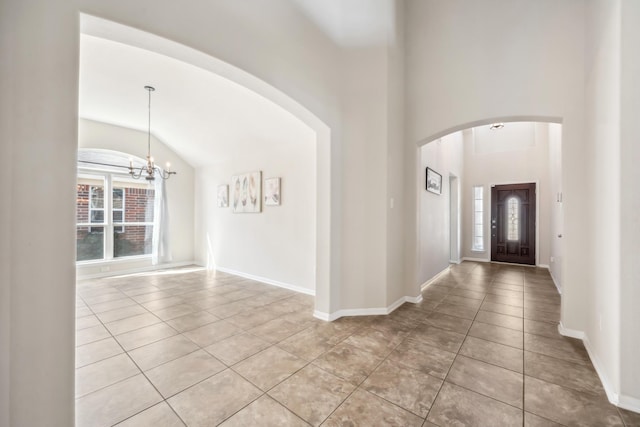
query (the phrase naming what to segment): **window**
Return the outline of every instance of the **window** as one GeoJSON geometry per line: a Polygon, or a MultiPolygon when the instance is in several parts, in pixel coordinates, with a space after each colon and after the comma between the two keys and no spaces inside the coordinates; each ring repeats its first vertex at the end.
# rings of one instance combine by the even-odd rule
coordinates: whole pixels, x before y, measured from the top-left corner
{"type": "Polygon", "coordinates": [[[484,233],[483,218],[484,214],[483,205],[483,194],[484,190],[483,186],[473,186],[473,233],[472,250],[477,251],[484,251],[484,233]]]}
{"type": "MultiPolygon", "coordinates": [[[[112,211],[114,224],[124,222],[125,193],[124,188],[113,188],[113,206],[112,211]]],[[[122,233],[125,231],[124,226],[114,226],[114,232],[118,233],[122,233]]]]}
{"type": "Polygon", "coordinates": [[[108,260],[125,257],[148,255],[152,253],[154,189],[149,183],[136,181],[127,176],[110,173],[102,173],[91,170],[81,170],[77,184],[77,229],[76,233],[77,247],[77,261],[108,260]]]}
{"type": "Polygon", "coordinates": [[[517,197],[510,197],[507,202],[507,240],[515,241],[519,240],[520,235],[519,230],[519,205],[517,197]]]}

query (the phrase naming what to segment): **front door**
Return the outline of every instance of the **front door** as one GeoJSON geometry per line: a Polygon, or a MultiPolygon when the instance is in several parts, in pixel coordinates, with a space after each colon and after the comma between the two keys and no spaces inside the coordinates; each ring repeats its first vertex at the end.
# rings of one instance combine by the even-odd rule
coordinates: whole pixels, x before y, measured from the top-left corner
{"type": "Polygon", "coordinates": [[[491,230],[491,261],[535,265],[536,189],[536,183],[526,184],[498,185],[492,187],[491,230]]]}

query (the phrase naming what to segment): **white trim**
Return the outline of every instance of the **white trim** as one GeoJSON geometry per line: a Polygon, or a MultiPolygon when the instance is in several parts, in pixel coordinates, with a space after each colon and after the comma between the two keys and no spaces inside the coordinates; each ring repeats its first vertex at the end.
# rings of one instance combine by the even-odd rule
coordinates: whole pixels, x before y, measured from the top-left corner
{"type": "Polygon", "coordinates": [[[449,263],[451,264],[455,264],[457,265],[461,263],[461,260],[451,260],[450,258],[449,263]]]}
{"type": "Polygon", "coordinates": [[[215,270],[226,273],[268,284],[276,286],[297,292],[313,296],[315,296],[315,290],[301,287],[294,285],[258,276],[222,267],[219,266],[215,266],[215,270]]]}
{"type": "Polygon", "coordinates": [[[354,309],[347,309],[339,310],[330,314],[316,310],[313,315],[316,318],[325,321],[333,321],[346,316],[361,316],[384,315],[388,315],[394,311],[404,303],[407,302],[416,304],[422,302],[422,296],[420,295],[416,297],[405,296],[400,298],[387,307],[354,309]]]}
{"type": "MultiPolygon", "coordinates": [[[[185,262],[179,262],[146,266],[144,267],[138,267],[129,269],[108,271],[94,274],[82,275],[78,274],[77,278],[80,280],[98,278],[118,276],[127,275],[146,272],[187,266],[192,265],[197,265],[195,261],[189,261],[185,262]]],[[[112,261],[106,262],[91,264],[85,264],[79,265],[76,267],[95,267],[101,264],[109,265],[115,263],[112,261]]],[[[135,261],[135,259],[128,258],[121,261],[135,261]]],[[[145,258],[149,258],[147,255],[145,258]]]]}
{"type": "Polygon", "coordinates": [[[619,399],[618,406],[624,409],[640,413],[640,399],[623,395],[619,395],[619,399]]]}
{"type": "Polygon", "coordinates": [[[562,290],[560,286],[559,286],[557,281],[556,280],[555,276],[554,276],[552,271],[549,267],[549,273],[555,286],[557,290],[560,295],[562,294],[562,290]]]}
{"type": "Polygon", "coordinates": [[[546,268],[548,270],[550,269],[549,265],[545,264],[538,264],[537,266],[541,268],[546,268]]]}
{"type": "Polygon", "coordinates": [[[421,292],[425,290],[428,286],[441,276],[450,270],[450,266],[447,266],[447,267],[426,281],[421,285],[420,286],[420,290],[421,292]]]}
{"type": "Polygon", "coordinates": [[[582,331],[565,328],[561,321],[560,321],[558,325],[558,331],[561,335],[577,339],[584,340],[586,334],[582,331]]]}
{"type": "Polygon", "coordinates": [[[490,259],[486,258],[487,259],[483,258],[468,257],[464,257],[463,256],[462,261],[482,262],[491,262],[490,259]]]}
{"type": "Polygon", "coordinates": [[[615,388],[611,384],[602,367],[602,364],[594,351],[586,333],[582,331],[565,328],[561,321],[558,326],[558,330],[561,335],[582,340],[586,350],[600,380],[610,403],[619,407],[636,412],[640,412],[640,399],[620,394],[615,392],[615,388]]]}
{"type": "Polygon", "coordinates": [[[605,375],[605,371],[602,368],[602,364],[596,354],[593,350],[587,335],[583,332],[584,337],[582,340],[585,347],[593,365],[599,377],[607,396],[609,401],[613,404],[617,406],[619,403],[619,394],[615,392],[614,388],[609,381],[608,377],[605,375]]]}

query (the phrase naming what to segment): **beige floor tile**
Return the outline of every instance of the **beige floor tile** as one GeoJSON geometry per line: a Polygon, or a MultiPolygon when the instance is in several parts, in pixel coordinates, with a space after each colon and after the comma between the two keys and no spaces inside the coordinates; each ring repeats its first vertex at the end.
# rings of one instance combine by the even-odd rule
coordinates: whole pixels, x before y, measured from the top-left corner
{"type": "Polygon", "coordinates": [[[107,338],[111,337],[111,335],[105,327],[101,325],[97,325],[92,327],[83,329],[76,331],[76,346],[80,346],[107,338]]]}
{"type": "Polygon", "coordinates": [[[308,427],[309,425],[297,416],[283,406],[266,395],[264,395],[219,425],[222,427],[243,427],[255,425],[266,427],[280,427],[284,426],[291,427],[308,427]]]}
{"type": "Polygon", "coordinates": [[[129,351],[129,355],[142,370],[145,371],[193,352],[200,348],[194,343],[182,335],[174,335],[174,336],[161,340],[133,350],[129,351]]]}
{"type": "Polygon", "coordinates": [[[142,303],[141,305],[145,307],[148,311],[156,311],[164,309],[173,306],[178,305],[183,303],[185,301],[181,297],[177,296],[173,296],[165,298],[158,299],[142,303]]]}
{"type": "Polygon", "coordinates": [[[241,333],[217,342],[205,348],[205,350],[229,366],[239,362],[271,346],[271,344],[257,337],[247,333],[241,333]]]}
{"type": "Polygon", "coordinates": [[[165,321],[166,321],[186,315],[201,311],[200,308],[193,305],[187,304],[178,304],[162,309],[152,311],[157,317],[165,321]]]}
{"type": "Polygon", "coordinates": [[[520,331],[523,331],[523,318],[511,316],[493,312],[488,311],[480,310],[476,316],[475,321],[486,323],[520,331]]]}
{"type": "Polygon", "coordinates": [[[151,407],[118,424],[117,427],[184,427],[184,424],[166,402],[163,402],[151,407]]]}
{"type": "Polygon", "coordinates": [[[397,335],[390,332],[384,332],[371,328],[367,327],[356,332],[343,342],[361,349],[365,350],[382,357],[386,357],[393,349],[399,345],[404,338],[404,335],[397,335]]]}
{"type": "Polygon", "coordinates": [[[569,362],[541,354],[525,351],[524,356],[525,370],[525,374],[532,377],[579,391],[600,395],[605,393],[595,369],[590,365],[569,362]]]}
{"type": "Polygon", "coordinates": [[[312,425],[319,426],[346,398],[355,388],[354,385],[335,376],[313,365],[308,365],[269,391],[269,395],[306,421],[312,425]]]}
{"type": "Polygon", "coordinates": [[[452,316],[459,317],[472,320],[476,315],[478,308],[470,307],[447,303],[445,298],[434,310],[436,312],[452,316]]]}
{"type": "Polygon", "coordinates": [[[474,322],[469,332],[469,335],[475,337],[502,344],[521,349],[523,349],[523,334],[522,332],[511,329],[479,322],[474,322]]]}
{"type": "Polygon", "coordinates": [[[124,298],[116,300],[90,305],[90,307],[94,313],[98,314],[103,312],[117,309],[125,307],[137,305],[136,301],[130,298],[124,298]]]}
{"type": "Polygon", "coordinates": [[[113,310],[105,311],[97,314],[97,316],[103,323],[107,323],[123,319],[148,312],[145,308],[141,306],[136,304],[120,308],[113,310]]]}
{"type": "Polygon", "coordinates": [[[464,341],[465,335],[431,326],[432,325],[421,324],[414,329],[408,337],[412,339],[422,341],[431,346],[452,352],[457,352],[464,341]]]}
{"type": "Polygon", "coordinates": [[[158,317],[150,313],[145,313],[143,314],[137,315],[130,317],[105,324],[105,326],[114,336],[162,322],[158,317]]]}
{"type": "Polygon", "coordinates": [[[167,321],[167,324],[175,329],[179,332],[183,333],[220,320],[220,319],[206,311],[197,312],[178,317],[167,321]]]}
{"type": "Polygon", "coordinates": [[[460,350],[459,354],[478,360],[495,365],[521,373],[524,373],[523,356],[523,350],[497,343],[470,336],[468,336],[462,346],[460,350]]]}
{"type": "Polygon", "coordinates": [[[421,371],[409,368],[395,361],[386,360],[371,374],[363,384],[362,388],[421,417],[426,417],[432,404],[442,384],[442,380],[427,374],[421,371]]]}
{"type": "Polygon", "coordinates": [[[606,396],[597,396],[587,393],[583,393],[533,378],[525,375],[525,410],[563,425],[577,425],[576,420],[580,420],[578,425],[599,427],[610,426],[623,426],[623,422],[614,406],[609,404],[606,396]]]}
{"type": "Polygon", "coordinates": [[[552,421],[546,419],[530,413],[525,411],[524,416],[524,427],[561,427],[561,425],[552,421]]]}
{"type": "Polygon", "coordinates": [[[131,331],[115,337],[125,350],[129,351],[134,349],[163,339],[178,334],[174,329],[163,323],[159,323],[153,325],[131,331]]]}
{"type": "Polygon", "coordinates": [[[250,329],[259,326],[280,316],[280,314],[272,311],[267,308],[260,307],[234,315],[226,319],[226,321],[244,330],[250,329]]]}
{"type": "Polygon", "coordinates": [[[309,328],[298,333],[278,343],[277,346],[292,354],[293,354],[307,361],[312,361],[333,347],[333,346],[327,338],[319,333],[315,328],[309,328]]]}
{"type": "Polygon", "coordinates": [[[522,374],[480,361],[460,355],[458,355],[451,368],[447,376],[446,381],[514,406],[521,408],[523,407],[523,378],[522,374]]]}
{"type": "Polygon", "coordinates": [[[481,307],[481,310],[489,311],[516,317],[524,317],[524,309],[521,307],[519,307],[492,302],[484,301],[481,307]]]}
{"type": "Polygon", "coordinates": [[[227,369],[170,398],[168,402],[186,424],[190,426],[215,426],[231,416],[260,396],[263,392],[231,370],[227,369]]]}
{"type": "Polygon", "coordinates": [[[588,354],[581,341],[575,339],[562,337],[556,339],[524,333],[525,350],[546,355],[571,362],[590,365],[591,363],[588,354]]]}
{"type": "Polygon", "coordinates": [[[145,372],[145,374],[162,395],[167,398],[213,375],[226,369],[225,365],[203,350],[199,350],[178,358],[156,367],[145,372]]]}
{"type": "Polygon", "coordinates": [[[640,413],[627,410],[621,408],[617,408],[624,422],[627,427],[640,427],[640,413]]]}
{"type": "Polygon", "coordinates": [[[524,332],[531,334],[540,335],[552,338],[560,338],[561,336],[558,331],[558,324],[551,323],[547,322],[542,322],[529,319],[524,319],[524,332]]]}
{"type": "Polygon", "coordinates": [[[277,318],[257,327],[247,330],[252,334],[272,343],[277,343],[306,328],[306,325],[295,323],[279,318],[277,318]]]}
{"type": "Polygon", "coordinates": [[[268,390],[288,377],[300,369],[308,363],[302,359],[274,346],[260,352],[244,360],[233,366],[234,371],[235,371],[264,391],[268,390]]]}
{"type": "Polygon", "coordinates": [[[406,340],[389,355],[389,359],[394,360],[408,367],[420,370],[428,374],[439,378],[444,379],[457,354],[433,347],[421,341],[406,340]]]}
{"type": "Polygon", "coordinates": [[[142,374],[140,374],[82,397],[76,400],[76,426],[81,427],[99,427],[110,426],[128,418],[160,402],[162,398],[155,389],[142,374]]]}
{"type": "Polygon", "coordinates": [[[101,323],[98,318],[94,315],[90,315],[82,317],[77,317],[76,320],[76,330],[79,330],[100,325],[101,323]]]}
{"type": "Polygon", "coordinates": [[[466,334],[471,326],[472,320],[447,315],[442,313],[434,312],[425,318],[422,322],[428,325],[462,334],[466,334]]]}
{"type": "Polygon", "coordinates": [[[345,343],[341,343],[330,350],[323,355],[311,363],[355,385],[361,384],[382,360],[382,358],[374,354],[345,343]]]}
{"type": "Polygon", "coordinates": [[[186,332],[183,334],[201,347],[205,347],[241,332],[241,329],[221,319],[220,321],[214,322],[186,332]]]}
{"type": "Polygon", "coordinates": [[[77,347],[76,348],[76,369],[86,365],[106,359],[119,354],[123,353],[123,350],[114,338],[109,337],[102,340],[97,341],[77,347]]]}
{"type": "Polygon", "coordinates": [[[327,427],[348,426],[368,426],[381,425],[410,427],[413,426],[420,427],[423,423],[423,419],[368,392],[361,390],[356,390],[327,420],[323,425],[327,427]]]}
{"type": "Polygon", "coordinates": [[[472,426],[476,427],[495,426],[521,426],[523,422],[523,414],[522,410],[458,386],[445,382],[427,418],[428,421],[440,426],[472,426]]]}
{"type": "Polygon", "coordinates": [[[76,398],[80,397],[140,373],[140,371],[126,354],[120,354],[83,367],[76,369],[75,380],[75,392],[76,398]]]}

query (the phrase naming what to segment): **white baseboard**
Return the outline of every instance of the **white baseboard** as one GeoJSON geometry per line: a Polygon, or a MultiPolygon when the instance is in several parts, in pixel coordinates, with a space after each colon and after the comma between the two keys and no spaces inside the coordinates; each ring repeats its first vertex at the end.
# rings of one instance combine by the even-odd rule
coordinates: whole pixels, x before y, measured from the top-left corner
{"type": "Polygon", "coordinates": [[[577,339],[584,340],[585,338],[585,333],[582,331],[565,328],[561,321],[560,323],[559,321],[558,327],[558,331],[561,335],[577,339]]]}
{"type": "MultiPolygon", "coordinates": [[[[193,265],[197,265],[195,261],[188,261],[186,262],[180,262],[160,264],[134,268],[119,270],[113,270],[111,271],[85,275],[78,275],[76,279],[80,280],[109,277],[113,277],[129,275],[173,268],[183,267],[193,265]]],[[[204,267],[198,266],[200,268],[204,267]]]]}
{"type": "Polygon", "coordinates": [[[301,287],[278,281],[242,272],[235,270],[217,266],[214,268],[218,271],[226,273],[256,281],[263,283],[272,285],[308,295],[315,296],[315,290],[301,287]]]}
{"type": "Polygon", "coordinates": [[[450,270],[450,266],[447,266],[447,267],[423,283],[420,287],[421,292],[423,291],[431,284],[441,276],[446,273],[450,270]]]}
{"type": "Polygon", "coordinates": [[[452,264],[456,264],[456,265],[461,263],[461,260],[451,260],[450,258],[449,263],[452,264]]]}
{"type": "Polygon", "coordinates": [[[586,333],[582,331],[566,328],[563,325],[561,321],[558,326],[558,330],[561,335],[582,340],[586,350],[606,393],[609,402],[615,405],[625,409],[640,413],[640,399],[627,396],[617,393],[606,375],[602,367],[602,364],[594,351],[586,333]]]}
{"type": "Polygon", "coordinates": [[[463,256],[462,261],[482,262],[490,262],[490,259],[480,258],[468,257],[464,257],[463,256]]]}
{"type": "Polygon", "coordinates": [[[560,295],[562,294],[562,290],[560,286],[559,286],[557,281],[551,270],[552,269],[549,269],[549,273],[555,286],[557,290],[560,295]]]}
{"type": "Polygon", "coordinates": [[[405,296],[400,298],[387,307],[356,309],[343,309],[329,314],[321,311],[314,311],[314,317],[326,321],[333,321],[346,316],[364,316],[383,315],[387,315],[391,313],[399,307],[405,302],[418,303],[422,301],[422,296],[420,295],[416,297],[405,296]]]}
{"type": "Polygon", "coordinates": [[[619,396],[619,401],[618,406],[624,409],[626,409],[635,412],[640,413],[640,399],[634,398],[628,396],[622,395],[619,396]]]}
{"type": "Polygon", "coordinates": [[[537,266],[541,268],[546,268],[548,270],[550,269],[549,265],[545,264],[538,264],[537,266]]]}

